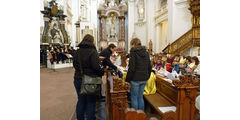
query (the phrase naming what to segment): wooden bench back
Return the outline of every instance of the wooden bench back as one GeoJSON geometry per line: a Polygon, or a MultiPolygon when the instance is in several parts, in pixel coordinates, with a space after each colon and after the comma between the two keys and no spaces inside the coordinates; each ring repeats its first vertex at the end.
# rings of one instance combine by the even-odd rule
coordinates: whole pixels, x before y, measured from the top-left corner
{"type": "Polygon", "coordinates": [[[157,93],[161,94],[163,96],[169,101],[173,104],[176,105],[177,103],[177,88],[171,85],[172,84],[164,80],[163,79],[163,78],[159,76],[157,76],[156,83],[157,93]]]}
{"type": "Polygon", "coordinates": [[[196,110],[195,104],[195,100],[198,94],[197,88],[199,88],[200,83],[200,79],[195,79],[194,76],[190,75],[186,75],[184,76],[180,76],[180,80],[173,80],[173,82],[172,84],[164,80],[161,77],[157,76],[156,85],[157,89],[157,93],[161,94],[161,95],[169,101],[176,106],[177,109],[176,112],[172,112],[168,113],[164,114],[162,119],[165,120],[193,120],[195,119],[197,108],[196,110]]]}
{"type": "Polygon", "coordinates": [[[146,120],[147,116],[144,112],[145,111],[139,110],[136,111],[134,108],[127,108],[125,111],[125,117],[126,115],[125,120],[146,120]]]}

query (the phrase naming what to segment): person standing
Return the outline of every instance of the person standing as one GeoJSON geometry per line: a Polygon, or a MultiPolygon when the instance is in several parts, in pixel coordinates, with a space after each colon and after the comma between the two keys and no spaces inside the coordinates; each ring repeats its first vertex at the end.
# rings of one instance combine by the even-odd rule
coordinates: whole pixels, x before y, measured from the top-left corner
{"type": "Polygon", "coordinates": [[[144,105],[143,94],[146,83],[149,78],[151,74],[152,69],[148,52],[146,50],[145,46],[141,46],[141,41],[137,38],[135,38],[131,40],[130,45],[131,45],[130,56],[128,72],[126,77],[126,81],[129,82],[130,82],[131,86],[130,92],[131,106],[132,107],[137,110],[142,109],[140,110],[144,110],[144,105]]]}
{"type": "Polygon", "coordinates": [[[98,54],[96,48],[94,44],[94,39],[92,35],[87,34],[83,39],[81,43],[78,45],[79,49],[78,50],[74,52],[73,61],[73,65],[75,69],[74,80],[74,84],[77,94],[78,97],[78,101],[76,107],[77,120],[84,120],[84,116],[85,110],[87,113],[87,120],[96,120],[95,110],[96,106],[96,102],[97,96],[91,95],[81,95],[80,92],[82,80],[82,76],[85,75],[87,75],[93,77],[99,77],[103,76],[104,72],[100,65],[100,62],[98,54]]]}
{"type": "Polygon", "coordinates": [[[111,62],[110,58],[111,54],[115,51],[113,50],[117,47],[113,44],[111,44],[98,55],[101,56],[105,57],[105,58],[102,63],[104,67],[108,66],[116,71],[118,70],[119,71],[121,70],[111,62]]]}

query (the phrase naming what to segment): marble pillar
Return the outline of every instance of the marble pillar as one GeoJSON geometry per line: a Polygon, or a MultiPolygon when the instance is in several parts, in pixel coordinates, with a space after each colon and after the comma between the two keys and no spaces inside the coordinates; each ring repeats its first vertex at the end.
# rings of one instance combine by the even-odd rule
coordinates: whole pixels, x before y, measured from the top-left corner
{"type": "Polygon", "coordinates": [[[120,16],[119,18],[120,22],[120,37],[119,44],[119,48],[124,49],[125,47],[125,17],[124,16],[120,16]]]}
{"type": "Polygon", "coordinates": [[[51,20],[47,17],[42,18],[44,19],[44,28],[42,36],[42,43],[49,43],[48,37],[49,38],[48,34],[49,30],[49,20],[51,20]]]}
{"type": "Polygon", "coordinates": [[[80,42],[80,23],[78,22],[74,25],[76,25],[76,40],[77,46],[80,42]]]}
{"type": "Polygon", "coordinates": [[[65,30],[65,20],[60,20],[61,31],[63,35],[64,39],[64,43],[63,41],[64,45],[70,44],[69,43],[67,35],[67,32],[65,30]]]}
{"type": "Polygon", "coordinates": [[[100,18],[101,23],[100,24],[100,48],[104,49],[105,48],[107,47],[107,43],[106,32],[106,20],[107,16],[103,16],[103,14],[100,18]]]}

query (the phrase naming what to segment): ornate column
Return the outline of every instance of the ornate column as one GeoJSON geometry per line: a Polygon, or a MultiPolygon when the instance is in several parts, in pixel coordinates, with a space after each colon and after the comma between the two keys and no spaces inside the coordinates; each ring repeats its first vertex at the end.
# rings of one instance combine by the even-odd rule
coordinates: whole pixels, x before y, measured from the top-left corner
{"type": "Polygon", "coordinates": [[[80,42],[80,22],[78,21],[75,23],[76,27],[76,44],[77,46],[80,42]]]}
{"type": "Polygon", "coordinates": [[[43,44],[46,43],[44,44],[49,43],[48,37],[49,38],[48,34],[49,30],[49,20],[51,20],[47,17],[42,18],[44,19],[44,28],[42,36],[42,42],[43,44]]]}
{"type": "Polygon", "coordinates": [[[119,47],[120,48],[124,49],[125,47],[125,17],[123,16],[119,16],[120,24],[120,34],[119,47]]]}
{"type": "Polygon", "coordinates": [[[106,20],[107,16],[102,15],[100,18],[100,47],[103,49],[107,47],[107,43],[106,32],[106,20]]]}
{"type": "Polygon", "coordinates": [[[194,46],[200,46],[200,0],[188,0],[190,6],[189,10],[191,11],[192,17],[192,24],[193,34],[193,38],[194,46]]]}

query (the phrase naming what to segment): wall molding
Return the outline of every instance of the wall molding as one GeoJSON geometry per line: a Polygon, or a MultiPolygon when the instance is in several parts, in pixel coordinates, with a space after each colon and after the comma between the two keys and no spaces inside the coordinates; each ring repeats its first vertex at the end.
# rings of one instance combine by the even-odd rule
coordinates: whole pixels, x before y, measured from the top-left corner
{"type": "Polygon", "coordinates": [[[186,0],[176,0],[175,3],[178,9],[179,8],[188,8],[189,6],[188,1],[186,0]]]}

